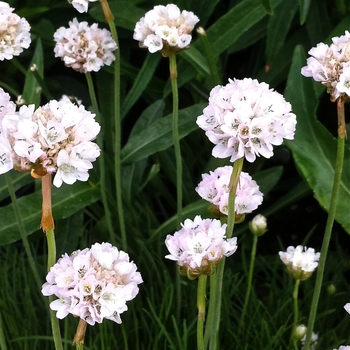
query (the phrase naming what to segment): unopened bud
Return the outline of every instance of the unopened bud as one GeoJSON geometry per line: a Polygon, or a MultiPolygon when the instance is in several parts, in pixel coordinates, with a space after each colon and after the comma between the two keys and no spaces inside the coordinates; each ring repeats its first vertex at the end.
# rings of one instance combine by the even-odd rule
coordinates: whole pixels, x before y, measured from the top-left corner
{"type": "Polygon", "coordinates": [[[301,340],[305,335],[307,330],[307,327],[304,325],[302,324],[297,326],[293,334],[293,339],[295,339],[297,341],[301,340]]]}
{"type": "Polygon", "coordinates": [[[327,294],[330,296],[334,295],[336,292],[336,286],[333,284],[329,284],[327,287],[327,294]]]}
{"type": "Polygon", "coordinates": [[[249,222],[249,228],[253,235],[260,236],[264,234],[267,230],[267,223],[266,219],[263,215],[259,214],[255,216],[252,221],[249,222]]]}

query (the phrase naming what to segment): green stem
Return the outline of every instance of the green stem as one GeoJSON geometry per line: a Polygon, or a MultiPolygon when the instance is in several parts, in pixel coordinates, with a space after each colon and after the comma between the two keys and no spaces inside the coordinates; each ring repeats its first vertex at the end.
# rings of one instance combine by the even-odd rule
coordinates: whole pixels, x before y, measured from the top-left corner
{"type": "Polygon", "coordinates": [[[208,308],[207,319],[204,336],[205,350],[208,346],[208,342],[211,334],[215,334],[215,326],[216,312],[217,288],[216,290],[217,271],[214,271],[214,273],[210,275],[210,283],[209,288],[210,292],[209,297],[209,303],[208,308]]]}
{"type": "Polygon", "coordinates": [[[252,286],[253,273],[255,261],[256,251],[257,249],[258,235],[253,234],[253,241],[251,253],[251,257],[248,275],[247,288],[242,312],[239,325],[239,334],[242,329],[250,297],[252,286]]]}
{"type": "Polygon", "coordinates": [[[198,311],[197,330],[197,346],[198,350],[205,350],[204,343],[203,333],[205,317],[206,289],[207,276],[205,275],[200,275],[198,278],[197,304],[198,311]]]}
{"type": "MultiPolygon", "coordinates": [[[[47,263],[48,267],[48,271],[49,273],[51,267],[56,263],[56,245],[54,231],[52,228],[51,230],[47,231],[46,238],[47,238],[48,254],[48,261],[47,263]]],[[[50,309],[50,317],[51,321],[52,331],[55,347],[56,350],[63,350],[61,334],[60,333],[59,322],[56,316],[56,312],[50,309]]],[[[57,299],[56,296],[51,295],[50,297],[49,295],[49,303],[57,299]]]]}
{"type": "Polygon", "coordinates": [[[101,5],[107,22],[111,31],[112,37],[117,45],[117,49],[115,50],[114,73],[114,106],[115,140],[115,173],[116,193],[118,217],[123,250],[127,251],[127,240],[124,216],[123,202],[122,197],[121,168],[121,133],[120,92],[120,55],[119,42],[116,27],[113,20],[113,15],[111,11],[107,0],[100,0],[101,5]]]}
{"type": "Polygon", "coordinates": [[[173,122],[172,126],[173,130],[173,139],[175,152],[176,168],[176,177],[177,199],[177,222],[178,226],[182,219],[182,162],[180,144],[179,134],[178,127],[178,102],[179,104],[177,81],[177,73],[176,54],[169,55],[169,61],[170,77],[172,89],[173,99],[173,122]]]}
{"type": "Polygon", "coordinates": [[[308,323],[304,350],[310,350],[311,338],[316,317],[318,304],[321,291],[322,284],[328,249],[333,225],[334,221],[337,203],[337,199],[340,186],[343,166],[346,134],[345,117],[345,112],[344,107],[345,99],[339,98],[337,101],[338,127],[337,152],[336,158],[335,171],[333,182],[333,185],[328,215],[321,250],[319,263],[317,271],[314,291],[311,306],[308,323]]]}
{"type": "Polygon", "coordinates": [[[7,347],[5,337],[3,325],[1,313],[0,311],[0,349],[3,350],[7,350],[7,347]]]}
{"type": "Polygon", "coordinates": [[[298,310],[299,312],[298,303],[298,293],[300,284],[300,280],[298,279],[296,279],[296,280],[293,292],[293,307],[294,311],[293,322],[290,339],[290,347],[291,349],[296,347],[296,341],[294,337],[298,321],[298,310]]]}
{"type": "Polygon", "coordinates": [[[26,254],[28,259],[29,265],[32,271],[38,290],[41,290],[42,286],[42,279],[41,279],[34,260],[26,233],[26,231],[23,220],[22,221],[21,211],[19,207],[12,182],[11,177],[8,173],[5,173],[5,177],[7,184],[8,189],[11,199],[16,219],[20,234],[26,254]]]}
{"type": "MultiPolygon", "coordinates": [[[[209,350],[217,350],[219,329],[221,313],[222,290],[223,282],[223,277],[225,262],[225,257],[219,263],[217,269],[217,274],[215,284],[211,285],[210,295],[214,294],[215,299],[213,303],[209,305],[209,313],[212,317],[210,320],[211,325],[209,326],[209,319],[206,326],[206,327],[211,327],[207,331],[210,332],[209,339],[209,350]],[[212,290],[212,286],[214,290],[216,291],[212,290]],[[215,310],[210,310],[213,308],[215,310]]],[[[230,191],[229,196],[228,210],[228,214],[226,232],[226,237],[231,239],[233,231],[235,219],[235,215],[234,204],[236,191],[238,184],[240,175],[243,165],[244,158],[240,158],[234,162],[233,166],[233,170],[231,175],[229,187],[230,191]]]]}
{"type": "Polygon", "coordinates": [[[93,83],[91,75],[88,71],[85,75],[86,75],[87,82],[90,96],[94,112],[95,112],[97,121],[101,126],[101,130],[97,137],[97,142],[101,150],[101,153],[99,158],[100,166],[100,179],[101,197],[106,217],[107,227],[109,232],[110,240],[110,244],[116,245],[114,232],[108,202],[106,188],[106,175],[105,158],[105,154],[103,148],[103,134],[102,119],[99,111],[98,104],[93,83]]]}

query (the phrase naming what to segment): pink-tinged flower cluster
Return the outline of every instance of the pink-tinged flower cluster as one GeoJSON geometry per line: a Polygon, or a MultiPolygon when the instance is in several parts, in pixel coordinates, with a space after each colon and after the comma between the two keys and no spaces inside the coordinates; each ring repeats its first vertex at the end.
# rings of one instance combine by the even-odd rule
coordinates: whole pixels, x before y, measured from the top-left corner
{"type": "Polygon", "coordinates": [[[347,303],[344,307],[344,308],[350,315],[350,303],[347,303]]]}
{"type": "Polygon", "coordinates": [[[94,119],[95,115],[86,110],[83,105],[78,106],[74,104],[66,97],[59,101],[53,100],[34,111],[34,105],[20,107],[19,112],[14,112],[10,104],[11,113],[6,113],[1,118],[1,140],[8,140],[0,143],[0,174],[4,173],[13,168],[19,171],[28,171],[35,177],[40,177],[48,173],[56,173],[53,183],[56,187],[60,187],[62,183],[73,184],[76,180],[87,181],[89,176],[88,170],[92,168],[92,164],[100,154],[99,146],[93,142],[100,130],[100,126],[94,119]]]}
{"type": "Polygon", "coordinates": [[[158,5],[146,13],[135,26],[133,38],[139,42],[140,47],[148,48],[149,52],[153,53],[158,51],[162,52],[163,56],[169,56],[169,54],[177,52],[187,48],[190,43],[192,38],[191,34],[195,24],[199,21],[198,17],[192,12],[183,10],[182,13],[176,5],[172,4],[168,4],[167,6],[158,5]]]}
{"type": "Polygon", "coordinates": [[[327,87],[327,92],[331,94],[331,99],[334,101],[341,96],[350,97],[350,34],[347,30],[343,36],[332,38],[332,43],[330,46],[321,42],[317,46],[312,48],[308,53],[312,56],[307,59],[307,66],[304,66],[301,70],[301,74],[307,77],[311,77],[316,81],[321,83],[327,87]]]}
{"type": "Polygon", "coordinates": [[[55,57],[61,57],[67,67],[70,67],[79,72],[84,73],[93,71],[98,72],[103,65],[110,65],[115,59],[113,51],[117,49],[117,45],[113,39],[110,32],[105,29],[100,29],[96,23],[91,26],[89,26],[87,22],[79,22],[75,17],[69,24],[69,28],[61,27],[54,33],[54,40],[56,44],[54,49],[55,57]]]}
{"type": "Polygon", "coordinates": [[[72,4],[72,5],[78,12],[83,13],[88,11],[88,8],[89,2],[95,2],[99,0],[68,0],[68,2],[72,4]]]}
{"type": "Polygon", "coordinates": [[[47,282],[43,284],[42,291],[44,296],[56,295],[58,299],[50,303],[50,309],[57,311],[56,316],[60,319],[64,318],[70,313],[81,318],[91,325],[95,325],[95,322],[100,323],[105,319],[111,320],[117,323],[121,323],[120,314],[127,310],[127,302],[135,298],[139,291],[138,284],[143,282],[141,275],[137,270],[135,263],[131,262],[127,253],[120,250],[108,243],[96,243],[89,249],[79,250],[70,255],[64,254],[50,270],[46,278],[47,282]]]}
{"type": "Polygon", "coordinates": [[[341,346],[337,349],[333,349],[336,350],[350,350],[350,346],[341,346]]]}
{"type": "MultiPolygon", "coordinates": [[[[228,215],[229,183],[233,168],[231,165],[218,168],[212,172],[202,175],[202,180],[195,189],[202,198],[217,206],[222,214],[228,215]]],[[[259,187],[255,181],[251,177],[248,173],[241,172],[236,192],[235,203],[235,214],[240,215],[250,213],[258,207],[262,202],[263,198],[263,194],[259,191],[259,187]]]]}
{"type": "Polygon", "coordinates": [[[226,86],[216,86],[211,90],[208,105],[197,119],[198,126],[203,129],[211,142],[215,144],[212,153],[214,157],[221,158],[231,157],[231,162],[244,157],[251,163],[259,156],[270,158],[273,154],[273,145],[282,145],[283,139],[293,140],[296,126],[296,116],[291,111],[291,106],[281,94],[269,88],[268,84],[247,78],[241,80],[230,80],[226,86]]]}
{"type": "Polygon", "coordinates": [[[181,223],[182,228],[173,235],[167,235],[165,242],[166,246],[170,253],[166,258],[177,262],[180,267],[180,273],[191,278],[195,278],[202,274],[208,275],[212,273],[213,269],[224,256],[228,257],[236,251],[237,247],[237,237],[227,239],[225,235],[226,228],[226,224],[222,225],[220,221],[215,219],[203,219],[199,216],[196,216],[193,221],[187,218],[182,225],[181,223]]]}
{"type": "Polygon", "coordinates": [[[289,246],[286,252],[279,251],[279,255],[283,263],[286,265],[288,273],[295,279],[304,280],[310,277],[312,273],[316,268],[320,257],[320,253],[315,253],[315,250],[312,248],[307,248],[300,245],[296,247],[289,246]]]}
{"type": "Polygon", "coordinates": [[[30,32],[30,26],[26,19],[19,17],[17,14],[13,13],[14,8],[11,8],[8,3],[0,1],[0,60],[2,61],[5,59],[9,60],[18,55],[30,46],[31,41],[30,32]]]}

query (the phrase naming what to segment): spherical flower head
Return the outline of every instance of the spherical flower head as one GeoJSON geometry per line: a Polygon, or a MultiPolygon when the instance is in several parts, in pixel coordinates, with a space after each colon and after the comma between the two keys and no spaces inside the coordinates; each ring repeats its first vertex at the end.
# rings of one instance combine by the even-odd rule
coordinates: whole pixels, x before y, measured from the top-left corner
{"type": "Polygon", "coordinates": [[[110,65],[115,59],[113,51],[117,49],[117,45],[113,39],[110,32],[105,29],[100,29],[96,23],[91,26],[89,26],[87,22],[80,22],[80,24],[76,18],[69,22],[69,28],[61,27],[54,33],[54,40],[56,44],[54,49],[55,57],[61,57],[67,67],[70,67],[79,72],[84,73],[93,71],[98,72],[103,65],[110,65]]]}
{"type": "Polygon", "coordinates": [[[192,38],[191,34],[195,24],[199,21],[198,17],[191,12],[185,10],[181,12],[179,8],[173,4],[169,4],[166,6],[160,5],[156,6],[145,14],[135,26],[133,38],[139,42],[139,47],[148,48],[149,52],[153,53],[159,51],[166,57],[188,48],[192,38]]]}
{"type": "Polygon", "coordinates": [[[350,346],[341,346],[337,349],[333,349],[336,350],[350,350],[350,346]]]}
{"type": "Polygon", "coordinates": [[[253,235],[260,236],[264,234],[267,230],[267,222],[266,217],[260,214],[259,214],[255,216],[252,221],[249,222],[249,228],[253,235]]]}
{"type": "Polygon", "coordinates": [[[137,270],[137,266],[129,259],[129,255],[108,243],[96,243],[89,249],[79,250],[70,255],[64,254],[50,270],[42,287],[42,294],[45,296],[55,295],[59,298],[49,304],[51,309],[57,311],[56,316],[60,319],[64,318],[70,313],[81,318],[91,325],[98,323],[102,323],[103,319],[108,319],[121,324],[120,314],[127,310],[127,302],[135,298],[139,291],[138,284],[143,282],[141,275],[137,270]]]}
{"type": "MultiPolygon", "coordinates": [[[[228,215],[229,184],[231,175],[233,170],[233,166],[224,166],[216,169],[208,174],[202,174],[202,180],[195,189],[200,196],[214,205],[220,212],[222,214],[217,216],[228,215]]],[[[258,207],[262,202],[263,198],[263,194],[259,191],[259,187],[255,181],[251,177],[248,173],[241,172],[236,192],[235,203],[235,212],[236,220],[240,220],[245,214],[250,213],[258,207]]]]}
{"type": "Polygon", "coordinates": [[[95,2],[99,0],[68,0],[68,2],[72,4],[75,9],[80,13],[84,13],[88,12],[88,8],[89,2],[95,2]]]}
{"type": "Polygon", "coordinates": [[[318,262],[320,257],[320,253],[315,253],[315,250],[312,248],[308,248],[300,245],[296,247],[289,246],[286,252],[279,251],[279,255],[283,263],[286,265],[287,271],[293,278],[303,281],[309,278],[318,265],[318,262]]]}
{"type": "Polygon", "coordinates": [[[26,19],[19,17],[17,14],[13,13],[13,9],[5,2],[0,1],[0,60],[2,61],[5,59],[9,60],[23,52],[23,49],[27,49],[30,45],[31,41],[30,32],[30,26],[26,19]]]}
{"type": "Polygon", "coordinates": [[[224,86],[216,86],[211,90],[208,105],[203,111],[202,115],[197,118],[197,125],[204,130],[210,141],[215,144],[212,153],[214,157],[221,158],[230,157],[231,162],[244,157],[250,162],[254,162],[258,155],[269,159],[273,154],[273,146],[282,144],[283,139],[293,140],[296,124],[296,116],[291,111],[291,106],[282,95],[272,89],[265,83],[260,83],[256,80],[246,78],[242,80],[234,79],[224,86]]]}
{"type": "Polygon", "coordinates": [[[65,97],[60,101],[53,100],[34,111],[34,105],[22,106],[18,113],[6,115],[2,121],[2,129],[7,137],[11,148],[11,156],[14,170],[31,172],[33,177],[39,178],[49,173],[55,173],[53,184],[59,188],[63,183],[72,184],[77,180],[86,181],[89,177],[88,170],[92,168],[92,164],[100,154],[100,148],[93,142],[100,130],[100,126],[94,119],[95,115],[86,110],[83,105],[77,106],[65,97]]]}
{"type": "Polygon", "coordinates": [[[165,243],[170,253],[166,258],[177,262],[180,274],[184,275],[191,279],[195,279],[200,275],[210,275],[214,270],[219,261],[225,256],[227,257],[233,254],[237,248],[237,237],[227,239],[225,235],[226,229],[226,224],[222,225],[220,221],[215,219],[203,219],[197,215],[194,220],[186,219],[182,225],[182,229],[166,237],[165,243]]]}
{"type": "Polygon", "coordinates": [[[327,87],[327,91],[331,96],[331,100],[334,101],[340,97],[347,99],[350,98],[350,34],[347,30],[343,36],[332,38],[332,44],[328,45],[323,43],[319,43],[308,52],[312,56],[307,59],[307,66],[302,67],[301,74],[307,77],[312,77],[315,81],[319,82],[327,87]]]}

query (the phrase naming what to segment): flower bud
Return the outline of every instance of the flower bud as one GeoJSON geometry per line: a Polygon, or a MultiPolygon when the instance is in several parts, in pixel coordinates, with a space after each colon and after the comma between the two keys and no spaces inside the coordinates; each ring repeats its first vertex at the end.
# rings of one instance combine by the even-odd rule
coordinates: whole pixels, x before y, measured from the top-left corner
{"type": "Polygon", "coordinates": [[[293,334],[293,339],[297,340],[297,341],[302,339],[305,335],[307,330],[307,327],[303,324],[297,326],[293,334]]]}
{"type": "Polygon", "coordinates": [[[267,230],[267,223],[266,219],[263,215],[259,214],[255,216],[252,221],[249,222],[249,228],[252,234],[258,236],[260,236],[264,234],[267,230]]]}
{"type": "Polygon", "coordinates": [[[333,284],[329,284],[327,287],[327,294],[330,296],[334,295],[336,292],[336,286],[333,284]]]}

